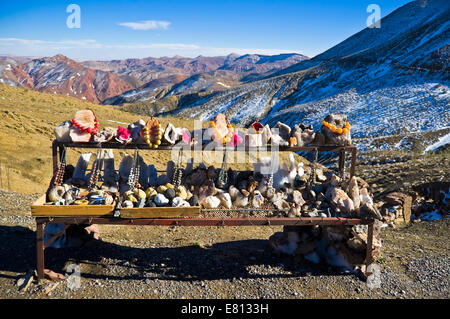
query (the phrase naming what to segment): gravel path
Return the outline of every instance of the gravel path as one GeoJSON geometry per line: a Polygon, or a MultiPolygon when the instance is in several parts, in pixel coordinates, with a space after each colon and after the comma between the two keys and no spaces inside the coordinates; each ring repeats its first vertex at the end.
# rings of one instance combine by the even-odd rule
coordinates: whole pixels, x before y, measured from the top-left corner
{"type": "Polygon", "coordinates": [[[0,189],[0,213],[4,213],[10,211],[28,211],[32,203],[42,195],[40,194],[35,194],[31,195],[19,193],[13,191],[9,191],[0,189]]]}
{"type": "Polygon", "coordinates": [[[32,203],[39,198],[42,194],[35,194],[31,195],[19,193],[13,191],[9,191],[0,189],[0,225],[21,225],[31,227],[35,224],[34,220],[28,212],[32,203]]]}

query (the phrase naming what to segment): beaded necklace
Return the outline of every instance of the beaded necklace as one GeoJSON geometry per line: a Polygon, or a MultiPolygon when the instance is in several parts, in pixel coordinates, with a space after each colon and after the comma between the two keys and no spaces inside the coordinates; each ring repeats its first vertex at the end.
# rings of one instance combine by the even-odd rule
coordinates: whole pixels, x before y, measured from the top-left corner
{"type": "Polygon", "coordinates": [[[183,175],[183,169],[179,166],[181,166],[182,156],[182,149],[180,148],[178,155],[176,167],[174,167],[174,171],[173,175],[172,184],[176,187],[180,186],[181,184],[182,179],[183,175]]]}
{"type": "Polygon", "coordinates": [[[99,129],[99,125],[98,120],[94,112],[92,110],[91,112],[93,113],[94,117],[94,128],[83,126],[75,120],[75,118],[72,119],[72,122],[75,127],[80,131],[83,132],[87,132],[94,135],[95,134],[97,133],[99,129]]]}
{"type": "Polygon", "coordinates": [[[65,172],[66,164],[66,160],[65,156],[66,152],[66,148],[64,147],[61,153],[60,162],[60,163],[55,176],[54,183],[55,186],[59,186],[63,184],[63,179],[65,172]]]}
{"type": "Polygon", "coordinates": [[[148,144],[149,148],[158,148],[158,147],[161,143],[163,132],[159,122],[157,120],[156,125],[157,126],[152,126],[151,131],[147,125],[143,129],[143,137],[146,143],[148,144]],[[156,135],[156,139],[155,141],[155,137],[156,135]]]}
{"type": "Polygon", "coordinates": [[[216,124],[214,121],[211,121],[211,126],[214,130],[217,135],[222,141],[223,145],[224,144],[231,142],[231,139],[233,135],[233,129],[230,123],[227,118],[227,125],[228,131],[227,135],[223,136],[217,129],[216,124]]]}
{"type": "Polygon", "coordinates": [[[350,125],[348,121],[346,123],[344,128],[336,128],[336,126],[323,120],[322,123],[325,127],[329,128],[332,132],[339,134],[345,134],[349,132],[350,130],[350,125]]]}
{"type": "Polygon", "coordinates": [[[100,174],[102,167],[102,157],[101,155],[102,151],[100,148],[97,153],[96,159],[94,160],[93,165],[91,170],[91,174],[89,183],[88,190],[90,191],[95,188],[96,185],[99,179],[100,174]]]}
{"type": "Polygon", "coordinates": [[[138,183],[139,179],[140,171],[140,166],[138,156],[138,151],[136,148],[134,155],[132,166],[130,170],[128,181],[128,185],[129,185],[131,190],[133,190],[138,183]]]}
{"type": "Polygon", "coordinates": [[[221,170],[220,170],[217,183],[218,184],[218,188],[223,188],[228,182],[228,173],[226,169],[227,169],[227,149],[225,146],[224,150],[222,164],[221,170]]]}

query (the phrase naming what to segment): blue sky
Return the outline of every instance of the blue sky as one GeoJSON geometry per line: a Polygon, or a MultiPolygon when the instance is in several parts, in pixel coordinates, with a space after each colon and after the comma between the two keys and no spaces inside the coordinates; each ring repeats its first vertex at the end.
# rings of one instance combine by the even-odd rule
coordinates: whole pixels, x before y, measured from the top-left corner
{"type": "Polygon", "coordinates": [[[0,54],[8,54],[34,56],[47,56],[61,53],[75,59],[93,59],[104,60],[152,56],[156,57],[177,55],[194,57],[200,55],[210,56],[234,53],[242,54],[249,53],[272,54],[288,52],[297,52],[312,57],[337,44],[353,34],[366,27],[366,21],[369,14],[365,11],[368,5],[374,3],[380,6],[382,17],[408,2],[407,0],[389,0],[353,1],[344,0],[288,1],[243,0],[239,1],[215,0],[180,1],[176,0],[166,1],[52,1],[0,1],[0,54]],[[66,11],[67,5],[78,4],[81,9],[81,28],[67,28],[66,21],[69,15],[66,11]]]}

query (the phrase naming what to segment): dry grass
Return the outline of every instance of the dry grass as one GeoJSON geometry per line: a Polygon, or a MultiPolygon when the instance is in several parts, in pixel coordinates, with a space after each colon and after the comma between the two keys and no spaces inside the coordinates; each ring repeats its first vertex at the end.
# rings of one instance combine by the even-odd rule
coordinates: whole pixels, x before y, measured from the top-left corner
{"type": "MultiPolygon", "coordinates": [[[[71,119],[77,110],[90,108],[95,112],[99,120],[101,127],[108,126],[126,125],[142,118],[146,120],[145,116],[122,111],[117,106],[100,105],[82,101],[75,98],[38,92],[25,89],[15,88],[0,84],[0,125],[2,129],[0,133],[0,188],[13,190],[25,193],[41,193],[45,191],[52,176],[51,144],[54,138],[53,129],[61,122],[71,119]],[[9,188],[7,177],[9,175],[9,188]]],[[[157,169],[164,171],[167,161],[171,160],[171,151],[159,151],[147,152],[141,151],[146,164],[155,164],[157,169]]],[[[182,126],[192,130],[194,125],[193,121],[172,117],[159,118],[164,127],[169,121],[176,126],[182,126]]],[[[220,167],[222,155],[218,153],[215,161],[205,152],[204,157],[205,164],[220,167]]],[[[76,164],[76,160],[81,152],[80,150],[71,150],[67,155],[68,163],[76,164]]],[[[237,169],[253,169],[246,154],[246,163],[231,165],[237,169]]],[[[125,151],[115,151],[116,158],[124,155],[125,151]]],[[[280,156],[282,161],[287,160],[288,153],[280,156]]],[[[207,127],[208,123],[204,122],[202,127],[207,127]]],[[[116,160],[116,169],[120,161],[116,160]]],[[[256,157],[252,156],[253,162],[256,157]]]]}

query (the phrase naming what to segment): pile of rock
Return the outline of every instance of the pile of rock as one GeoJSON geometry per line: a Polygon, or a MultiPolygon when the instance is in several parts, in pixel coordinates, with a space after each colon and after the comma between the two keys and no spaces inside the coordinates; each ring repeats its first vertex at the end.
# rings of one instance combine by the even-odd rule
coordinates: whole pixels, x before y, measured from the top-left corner
{"type": "MultiPolygon", "coordinates": [[[[349,270],[353,270],[357,267],[362,267],[365,262],[366,254],[368,225],[356,225],[352,227],[344,226],[285,226],[283,232],[277,232],[269,238],[269,244],[275,254],[286,254],[300,256],[314,263],[325,262],[333,266],[340,267],[349,270]]],[[[380,237],[381,221],[374,221],[374,238],[372,248],[372,255],[374,259],[378,258],[381,252],[382,242],[380,237]]]]}
{"type": "Polygon", "coordinates": [[[412,218],[414,221],[427,220],[433,220],[448,217],[450,213],[450,182],[431,182],[429,183],[422,184],[413,188],[412,197],[413,197],[412,210],[412,218]]]}
{"type": "Polygon", "coordinates": [[[409,223],[411,218],[411,212],[412,198],[410,195],[398,192],[392,192],[385,197],[386,203],[382,203],[381,210],[383,217],[383,221],[390,226],[401,225],[409,223]]]}
{"type": "Polygon", "coordinates": [[[409,223],[410,221],[417,222],[423,220],[433,220],[442,218],[448,216],[450,209],[450,182],[432,182],[416,186],[408,193],[394,192],[386,195],[384,201],[380,203],[383,222],[391,226],[402,225],[409,223]]]}
{"type": "Polygon", "coordinates": [[[262,158],[260,162],[254,164],[254,171],[237,171],[230,168],[226,170],[212,166],[207,167],[201,163],[195,168],[190,160],[185,168],[176,168],[173,162],[168,163],[165,174],[158,175],[153,165],[147,166],[139,156],[137,160],[140,164],[139,178],[134,189],[130,189],[128,178],[132,165],[131,156],[125,156],[120,164],[119,173],[119,187],[122,200],[122,207],[156,207],[169,206],[178,207],[198,205],[208,209],[214,209],[267,208],[268,214],[272,216],[278,215],[292,217],[351,217],[367,219],[382,219],[375,205],[369,192],[367,183],[359,177],[352,177],[349,181],[343,180],[332,172],[321,166],[314,168],[304,166],[303,162],[297,163],[292,153],[289,157],[289,164],[284,163],[279,167],[274,167],[271,158],[262,158]]]}
{"type": "Polygon", "coordinates": [[[194,195],[183,186],[175,186],[169,182],[164,185],[161,185],[155,188],[153,187],[148,187],[145,191],[138,188],[134,188],[133,191],[129,190],[122,194],[122,207],[127,208],[138,207],[136,208],[149,207],[165,207],[169,206],[176,207],[181,207],[198,206],[198,197],[194,195]]]}

